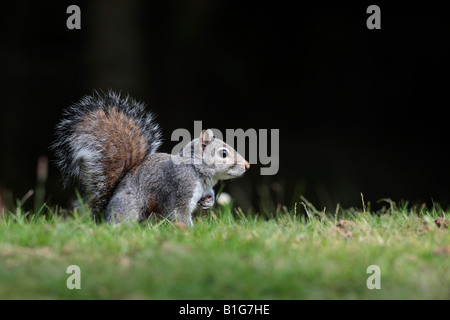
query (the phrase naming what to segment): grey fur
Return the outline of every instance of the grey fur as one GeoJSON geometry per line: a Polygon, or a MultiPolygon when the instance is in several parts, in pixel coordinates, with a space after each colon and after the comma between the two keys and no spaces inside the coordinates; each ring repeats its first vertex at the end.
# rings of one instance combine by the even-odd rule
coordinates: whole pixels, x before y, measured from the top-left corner
{"type": "Polygon", "coordinates": [[[145,105],[128,96],[110,90],[106,93],[99,93],[95,91],[92,96],[85,96],[79,101],[73,104],[63,112],[63,118],[56,128],[56,139],[51,147],[54,151],[56,156],[56,163],[62,174],[65,188],[73,180],[78,180],[81,184],[85,194],[90,196],[84,199],[93,211],[103,211],[106,207],[108,198],[114,190],[110,190],[105,186],[106,173],[110,169],[103,167],[101,161],[103,148],[108,142],[103,137],[94,133],[81,135],[75,131],[86,115],[102,109],[106,113],[114,109],[124,114],[129,118],[134,119],[137,126],[144,133],[144,137],[147,142],[147,155],[155,153],[161,143],[161,133],[159,127],[154,121],[154,115],[145,111],[145,105]]]}
{"type": "MultiPolygon", "coordinates": [[[[155,152],[161,143],[158,125],[153,122],[153,115],[144,111],[144,105],[127,96],[123,97],[110,91],[105,95],[88,96],[65,111],[65,117],[56,128],[58,137],[53,146],[66,184],[73,178],[78,178],[84,186],[84,199],[93,199],[87,204],[95,213],[104,211],[106,221],[117,223],[128,221],[142,221],[152,214],[183,222],[188,226],[192,226],[191,212],[198,206],[204,209],[210,208],[214,203],[214,186],[218,180],[230,179],[241,175],[249,168],[249,164],[233,149],[222,141],[214,138],[211,130],[204,130],[200,137],[190,142],[178,156],[155,152]],[[106,174],[110,168],[102,166],[100,160],[104,155],[105,145],[115,143],[101,138],[95,132],[81,133],[75,126],[80,125],[86,114],[101,109],[108,113],[113,107],[135,121],[145,136],[147,143],[146,155],[142,162],[134,163],[131,169],[118,176],[111,190],[106,190],[106,174]],[[192,156],[186,162],[183,156],[183,152],[192,156]],[[225,148],[227,157],[222,156],[225,148]]],[[[110,155],[113,161],[115,155],[110,155]]]]}

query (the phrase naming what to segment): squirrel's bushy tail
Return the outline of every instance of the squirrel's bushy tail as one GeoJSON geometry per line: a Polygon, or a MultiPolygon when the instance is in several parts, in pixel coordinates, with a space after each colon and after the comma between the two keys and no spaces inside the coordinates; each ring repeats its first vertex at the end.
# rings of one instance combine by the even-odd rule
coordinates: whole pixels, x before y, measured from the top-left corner
{"type": "Polygon", "coordinates": [[[121,179],[133,168],[143,162],[147,155],[155,153],[161,142],[161,134],[152,114],[145,111],[145,105],[127,96],[110,91],[106,93],[95,93],[94,95],[85,97],[65,110],[63,119],[58,125],[56,130],[57,138],[52,147],[56,154],[57,164],[62,173],[65,186],[74,178],[79,180],[87,193],[89,207],[95,212],[104,210],[108,201],[121,179]]]}

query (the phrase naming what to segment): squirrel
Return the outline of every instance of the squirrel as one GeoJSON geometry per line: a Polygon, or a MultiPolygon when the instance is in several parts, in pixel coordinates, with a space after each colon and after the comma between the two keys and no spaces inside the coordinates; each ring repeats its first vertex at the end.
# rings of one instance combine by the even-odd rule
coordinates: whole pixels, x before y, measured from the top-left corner
{"type": "Polygon", "coordinates": [[[161,132],[153,113],[145,111],[146,105],[126,95],[124,96],[111,90],[106,93],[96,93],[85,97],[64,110],[62,119],[56,127],[56,139],[51,148],[55,151],[56,163],[62,174],[65,188],[75,178],[82,185],[83,201],[87,204],[93,215],[103,214],[107,222],[119,223],[125,221],[143,221],[152,214],[175,221],[183,222],[188,226],[193,226],[192,213],[197,206],[207,210],[214,205],[214,185],[220,180],[225,180],[241,176],[250,168],[249,163],[230,146],[221,140],[215,138],[211,129],[203,130],[198,138],[191,141],[177,154],[157,153],[158,148],[161,144],[161,132]]]}

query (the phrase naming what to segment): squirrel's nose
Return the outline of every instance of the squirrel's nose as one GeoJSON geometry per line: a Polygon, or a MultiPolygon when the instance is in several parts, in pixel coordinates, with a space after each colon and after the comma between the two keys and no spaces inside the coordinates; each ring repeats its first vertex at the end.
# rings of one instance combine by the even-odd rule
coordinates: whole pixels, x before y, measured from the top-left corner
{"type": "Polygon", "coordinates": [[[246,160],[244,166],[245,167],[245,171],[247,171],[250,167],[250,165],[246,160]]]}

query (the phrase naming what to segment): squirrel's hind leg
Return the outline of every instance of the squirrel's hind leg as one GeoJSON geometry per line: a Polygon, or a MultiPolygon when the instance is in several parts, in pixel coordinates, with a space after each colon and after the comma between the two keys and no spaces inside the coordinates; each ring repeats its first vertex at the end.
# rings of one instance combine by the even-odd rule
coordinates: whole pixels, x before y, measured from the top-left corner
{"type": "Polygon", "coordinates": [[[118,187],[113,195],[106,208],[105,214],[105,218],[106,222],[118,223],[127,222],[140,221],[144,219],[142,199],[139,198],[139,193],[135,190],[134,185],[125,179],[118,187]]]}
{"type": "Polygon", "coordinates": [[[109,223],[116,223],[140,221],[142,218],[141,210],[135,206],[128,204],[126,208],[117,203],[111,201],[106,210],[105,215],[105,221],[109,223]]]}

